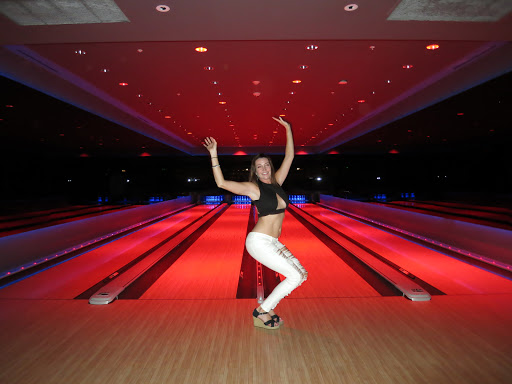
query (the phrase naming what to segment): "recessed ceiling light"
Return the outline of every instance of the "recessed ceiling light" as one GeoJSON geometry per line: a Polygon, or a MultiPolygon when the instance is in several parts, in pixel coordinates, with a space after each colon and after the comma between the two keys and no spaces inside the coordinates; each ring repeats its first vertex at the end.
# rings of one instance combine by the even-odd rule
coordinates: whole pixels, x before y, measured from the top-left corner
{"type": "Polygon", "coordinates": [[[219,104],[223,105],[227,103],[224,101],[219,101],[219,104]]]}
{"type": "Polygon", "coordinates": [[[211,84],[216,85],[218,85],[218,81],[211,81],[211,84]]]}
{"type": "Polygon", "coordinates": [[[122,86],[128,86],[128,83],[124,82],[120,82],[119,85],[122,86]]]}
{"type": "Polygon", "coordinates": [[[258,97],[262,94],[259,92],[253,92],[253,96],[258,97]]]}
{"type": "Polygon", "coordinates": [[[158,5],[157,7],[156,5],[156,10],[163,13],[170,11],[170,7],[166,5],[158,5]]]}
{"type": "Polygon", "coordinates": [[[358,9],[358,5],[356,4],[349,4],[344,7],[344,10],[349,12],[354,11],[358,9]]]}
{"type": "Polygon", "coordinates": [[[205,65],[204,70],[210,71],[214,70],[214,67],[210,66],[206,66],[205,65]]]}
{"type": "Polygon", "coordinates": [[[299,68],[303,70],[308,69],[308,66],[306,65],[300,65],[299,68]]]}
{"type": "Polygon", "coordinates": [[[403,65],[402,68],[405,69],[409,69],[413,68],[413,65],[403,65]]]}
{"type": "Polygon", "coordinates": [[[109,71],[109,69],[105,68],[104,68],[100,71],[104,73],[110,72],[109,71]]]}
{"type": "Polygon", "coordinates": [[[316,45],[312,45],[314,44],[306,46],[306,49],[309,50],[317,50],[319,47],[316,45]]]}
{"type": "Polygon", "coordinates": [[[167,115],[163,118],[168,119],[173,118],[169,115],[167,115]]]}
{"type": "Polygon", "coordinates": [[[365,100],[364,99],[360,99],[359,101],[358,99],[358,103],[365,103],[365,100]]]}
{"type": "Polygon", "coordinates": [[[75,50],[75,54],[80,55],[86,55],[86,51],[82,50],[75,50]]]}
{"type": "Polygon", "coordinates": [[[137,94],[137,97],[141,98],[143,95],[141,94],[137,94]]]}
{"type": "Polygon", "coordinates": [[[293,80],[292,82],[296,84],[302,83],[301,82],[301,80],[293,80]]]}
{"type": "Polygon", "coordinates": [[[144,50],[140,48],[138,49],[137,50],[138,53],[142,53],[143,51],[144,50]]]}
{"type": "Polygon", "coordinates": [[[343,85],[349,84],[348,83],[348,81],[346,80],[340,80],[338,83],[338,84],[343,85]]]}
{"type": "Polygon", "coordinates": [[[427,46],[426,45],[426,49],[431,50],[435,50],[439,48],[440,46],[437,44],[431,44],[427,46]]]}
{"type": "Polygon", "coordinates": [[[197,47],[196,46],[195,51],[202,53],[207,52],[208,49],[205,47],[197,47]]]}
{"type": "Polygon", "coordinates": [[[260,83],[260,81],[256,80],[255,80],[251,82],[255,85],[259,85],[260,83]]]}

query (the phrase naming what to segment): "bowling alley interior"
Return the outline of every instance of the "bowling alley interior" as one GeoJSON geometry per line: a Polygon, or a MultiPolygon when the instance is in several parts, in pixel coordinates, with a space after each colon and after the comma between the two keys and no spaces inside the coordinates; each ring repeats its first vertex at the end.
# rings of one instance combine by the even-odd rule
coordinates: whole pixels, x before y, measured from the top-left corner
{"type": "Polygon", "coordinates": [[[242,1],[26,0],[0,3],[0,384],[108,383],[112,384],[209,383],[494,384],[511,382],[512,372],[512,4],[507,0],[419,0],[242,1]],[[296,269],[298,259],[304,281],[279,301],[268,324],[255,313],[292,278],[255,257],[245,242],[250,233],[277,229],[263,234],[285,245],[277,254],[296,269]],[[264,180],[253,160],[259,155],[273,162],[274,190],[284,190],[285,200],[277,191],[271,214],[262,213],[264,180]],[[219,187],[218,174],[230,182],[219,187]],[[208,152],[213,139],[218,152],[208,152]]]}

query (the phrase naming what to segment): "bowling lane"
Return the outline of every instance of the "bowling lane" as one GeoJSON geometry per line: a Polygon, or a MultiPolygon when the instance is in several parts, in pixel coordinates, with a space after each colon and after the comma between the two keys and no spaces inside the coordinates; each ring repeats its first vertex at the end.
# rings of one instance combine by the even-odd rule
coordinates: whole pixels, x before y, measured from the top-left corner
{"type": "Polygon", "coordinates": [[[287,212],[280,241],[297,257],[308,272],[308,280],[298,289],[293,292],[289,297],[299,298],[357,297],[370,297],[381,296],[376,290],[349,266],[337,255],[292,215],[287,212]]]}
{"type": "Polygon", "coordinates": [[[61,211],[40,215],[34,217],[22,218],[0,222],[0,237],[3,237],[15,234],[65,223],[106,214],[134,208],[138,206],[132,205],[118,206],[91,206],[78,209],[61,211]]]}
{"type": "Polygon", "coordinates": [[[512,281],[438,252],[374,227],[313,204],[300,205],[305,211],[382,255],[382,256],[447,294],[475,294],[512,293],[512,281]]]}
{"type": "Polygon", "coordinates": [[[188,224],[215,207],[202,205],[194,207],[153,224],[81,255],[15,283],[0,290],[0,299],[72,299],[122,267],[188,224]]]}
{"type": "Polygon", "coordinates": [[[250,210],[250,205],[231,205],[190,247],[139,299],[236,299],[241,263],[244,249],[250,210]]]}

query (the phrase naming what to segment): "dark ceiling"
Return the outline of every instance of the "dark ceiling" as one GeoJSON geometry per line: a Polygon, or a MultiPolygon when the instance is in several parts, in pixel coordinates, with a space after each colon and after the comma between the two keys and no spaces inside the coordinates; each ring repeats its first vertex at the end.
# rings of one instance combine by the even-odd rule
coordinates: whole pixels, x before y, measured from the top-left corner
{"type": "Polygon", "coordinates": [[[233,0],[171,2],[166,13],[156,3],[134,0],[71,2],[69,9],[51,1],[2,1],[0,5],[0,68],[2,92],[1,119],[3,145],[53,149],[72,154],[91,155],[112,153],[129,155],[204,154],[201,141],[206,136],[217,137],[223,153],[283,152],[284,134],[270,116],[284,115],[293,125],[297,150],[302,153],[405,151],[427,146],[488,139],[511,126],[501,118],[510,105],[510,72],[512,68],[512,2],[505,0],[476,2],[460,0],[435,1],[419,0],[362,0],[354,3],[335,1],[289,1],[248,3],[233,0]],[[25,84],[65,103],[26,88],[17,83],[25,84]],[[430,44],[438,44],[438,50],[426,49],[430,44]],[[196,52],[196,47],[205,47],[207,52],[196,52]],[[91,16],[80,21],[79,15],[91,16]]]}

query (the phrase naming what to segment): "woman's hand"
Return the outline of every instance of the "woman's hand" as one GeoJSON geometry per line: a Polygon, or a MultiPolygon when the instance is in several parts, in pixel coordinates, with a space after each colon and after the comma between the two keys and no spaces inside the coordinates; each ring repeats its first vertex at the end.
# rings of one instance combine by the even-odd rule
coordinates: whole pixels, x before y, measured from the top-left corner
{"type": "Polygon", "coordinates": [[[212,137],[206,137],[204,140],[203,146],[211,153],[213,152],[216,153],[217,149],[217,144],[216,140],[212,137]]]}
{"type": "Polygon", "coordinates": [[[288,129],[292,128],[291,127],[291,125],[280,117],[279,118],[271,117],[285,128],[288,129]]]}

